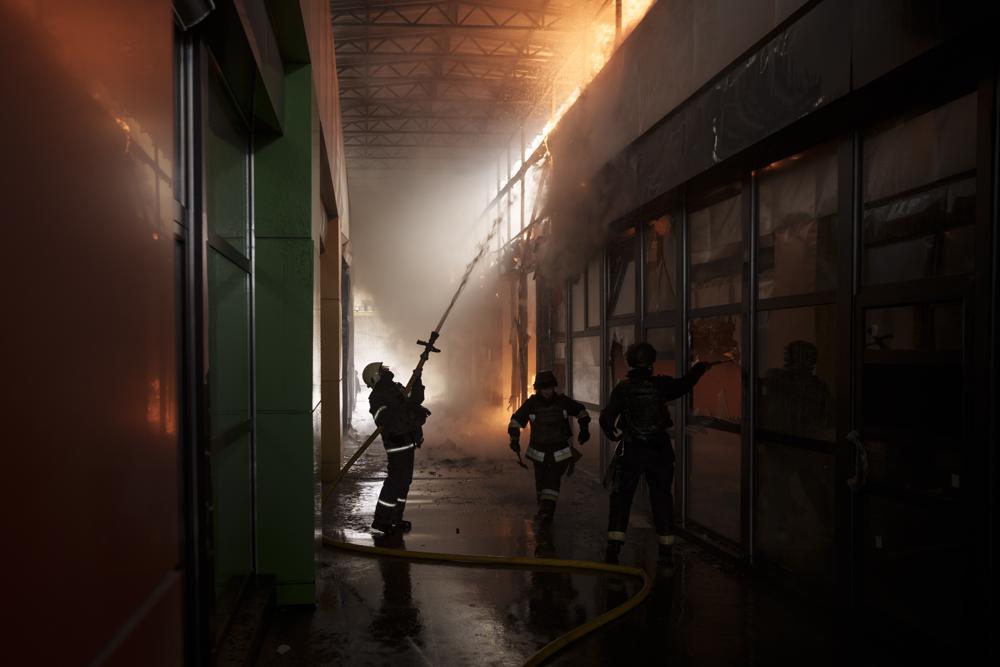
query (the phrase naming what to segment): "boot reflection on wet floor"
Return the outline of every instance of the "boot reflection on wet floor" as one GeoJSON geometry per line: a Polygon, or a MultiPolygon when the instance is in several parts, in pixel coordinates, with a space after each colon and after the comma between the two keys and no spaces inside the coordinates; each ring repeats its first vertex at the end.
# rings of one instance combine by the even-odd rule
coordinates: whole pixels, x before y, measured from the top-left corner
{"type": "MultiPolygon", "coordinates": [[[[538,636],[555,636],[587,620],[587,612],[584,606],[578,602],[579,592],[575,586],[571,574],[562,572],[544,571],[531,571],[528,592],[528,613],[527,626],[538,636]]],[[[536,542],[534,552],[535,557],[556,559],[560,557],[557,552],[553,534],[550,528],[538,531],[535,535],[536,542]]]]}
{"type": "MultiPolygon", "coordinates": [[[[383,585],[381,605],[370,626],[372,636],[391,644],[401,646],[415,640],[419,645],[422,628],[420,611],[413,603],[410,562],[403,558],[384,557],[377,559],[383,585]]],[[[378,547],[405,550],[406,546],[402,535],[398,534],[373,536],[374,545],[378,547]]]]}

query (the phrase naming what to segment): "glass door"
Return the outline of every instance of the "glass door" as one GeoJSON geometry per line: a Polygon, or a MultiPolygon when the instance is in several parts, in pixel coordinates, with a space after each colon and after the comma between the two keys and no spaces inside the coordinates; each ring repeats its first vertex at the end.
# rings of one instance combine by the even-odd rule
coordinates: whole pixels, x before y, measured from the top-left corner
{"type": "Polygon", "coordinates": [[[254,455],[252,408],[252,307],[250,203],[250,129],[231,96],[220,68],[205,50],[203,127],[205,238],[205,273],[207,281],[207,339],[212,521],[212,554],[216,601],[216,630],[223,631],[255,566],[253,469],[254,455]]]}
{"type": "Polygon", "coordinates": [[[743,414],[744,244],[743,198],[740,185],[736,184],[710,193],[688,209],[688,351],[690,359],[685,368],[699,361],[719,363],[699,381],[687,402],[685,450],[685,526],[702,532],[706,531],[738,548],[742,545],[743,414]]]}
{"type": "Polygon", "coordinates": [[[855,491],[855,570],[863,607],[890,628],[910,632],[933,645],[954,645],[961,636],[964,555],[962,475],[966,451],[973,441],[969,367],[973,316],[971,305],[976,193],[976,94],[971,94],[926,113],[895,119],[865,136],[863,145],[861,283],[855,317],[855,428],[849,437],[856,454],[856,473],[850,483],[855,491]]]}

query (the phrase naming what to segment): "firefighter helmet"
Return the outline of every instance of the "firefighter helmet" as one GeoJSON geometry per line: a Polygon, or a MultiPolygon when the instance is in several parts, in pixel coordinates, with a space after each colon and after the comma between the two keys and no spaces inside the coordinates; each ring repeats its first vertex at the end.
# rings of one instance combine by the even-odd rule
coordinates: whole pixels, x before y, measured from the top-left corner
{"type": "Polygon", "coordinates": [[[654,347],[650,344],[646,342],[640,342],[629,346],[626,351],[626,359],[628,366],[633,368],[644,367],[651,367],[655,361],[657,353],[654,347]]]}
{"type": "Polygon", "coordinates": [[[557,379],[552,371],[546,371],[540,371],[536,374],[533,386],[536,389],[540,389],[554,387],[558,385],[557,379]]]}
{"type": "Polygon", "coordinates": [[[362,372],[362,379],[366,386],[373,388],[380,378],[383,370],[383,366],[382,362],[373,362],[367,365],[366,365],[362,372]]]}

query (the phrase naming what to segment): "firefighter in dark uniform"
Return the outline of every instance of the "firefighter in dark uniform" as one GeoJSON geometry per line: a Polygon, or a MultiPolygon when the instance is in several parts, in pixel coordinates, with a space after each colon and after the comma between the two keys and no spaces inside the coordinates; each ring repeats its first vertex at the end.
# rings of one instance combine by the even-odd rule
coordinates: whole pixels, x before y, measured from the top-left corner
{"type": "Polygon", "coordinates": [[[578,443],[582,445],[590,439],[589,427],[590,416],[583,405],[564,395],[555,392],[557,381],[552,371],[542,371],[537,374],[533,385],[536,390],[513,415],[509,424],[510,448],[516,452],[520,452],[520,430],[531,424],[530,441],[525,456],[533,462],[538,508],[537,518],[545,524],[552,520],[560,491],[561,479],[574,459],[574,452],[569,442],[572,436],[569,419],[576,418],[579,425],[578,443]]]}
{"type": "Polygon", "coordinates": [[[424,387],[418,374],[408,395],[404,386],[394,380],[393,372],[379,361],[366,365],[361,378],[371,390],[369,397],[370,411],[377,426],[382,429],[382,440],[388,460],[388,473],[381,490],[377,503],[372,527],[384,533],[411,530],[411,523],[403,519],[407,497],[413,474],[414,462],[414,450],[423,443],[422,426],[430,413],[421,405],[424,399],[424,387]]]}
{"type": "Polygon", "coordinates": [[[710,365],[700,362],[681,378],[653,375],[652,368],[657,351],[648,343],[642,342],[628,347],[626,359],[630,369],[626,378],[613,389],[606,407],[602,410],[599,421],[602,430],[610,440],[619,441],[615,454],[610,500],[606,560],[616,562],[625,538],[632,500],[640,478],[645,476],[649,490],[650,503],[659,540],[659,554],[662,566],[669,567],[672,557],[672,546],[674,542],[672,483],[674,468],[674,451],[667,430],[673,425],[666,403],[689,393],[710,365]]]}

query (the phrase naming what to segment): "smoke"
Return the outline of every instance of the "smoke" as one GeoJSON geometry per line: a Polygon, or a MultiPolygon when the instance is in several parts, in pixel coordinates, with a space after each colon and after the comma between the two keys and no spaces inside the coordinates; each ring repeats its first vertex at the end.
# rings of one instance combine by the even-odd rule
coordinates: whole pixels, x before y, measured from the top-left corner
{"type": "MultiPolygon", "coordinates": [[[[489,231],[492,221],[480,217],[487,201],[486,170],[463,173],[416,169],[366,173],[351,178],[353,268],[355,311],[355,366],[360,369],[374,360],[391,366],[399,382],[405,383],[421,352],[415,340],[427,338],[447,307],[469,263],[489,231]]],[[[437,345],[443,352],[432,355],[425,368],[426,405],[433,413],[425,426],[425,452],[457,458],[502,453],[506,435],[506,416],[500,408],[502,385],[498,363],[501,338],[493,251],[485,253],[443,327],[437,345]]],[[[358,414],[357,428],[364,433],[371,429],[370,416],[358,414]]],[[[367,392],[363,390],[358,402],[365,407],[367,392]]]]}

